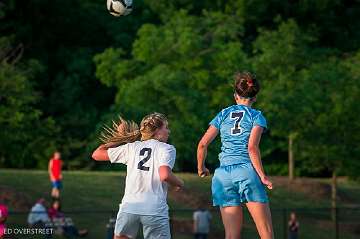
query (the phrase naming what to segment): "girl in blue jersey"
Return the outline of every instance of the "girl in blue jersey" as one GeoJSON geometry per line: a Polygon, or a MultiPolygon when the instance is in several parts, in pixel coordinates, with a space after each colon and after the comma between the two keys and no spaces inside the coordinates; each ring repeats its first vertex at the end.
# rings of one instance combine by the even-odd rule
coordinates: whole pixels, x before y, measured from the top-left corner
{"type": "Polygon", "coordinates": [[[220,132],[222,147],[219,155],[220,167],[216,169],[212,181],[212,193],[214,206],[219,206],[225,230],[226,239],[240,239],[243,218],[242,209],[242,205],[245,204],[255,223],[261,239],[273,239],[273,231],[270,211],[265,186],[272,190],[272,183],[267,177],[264,172],[261,160],[259,145],[262,133],[267,127],[266,120],[260,111],[251,108],[251,106],[256,100],[256,96],[260,89],[259,83],[254,76],[247,72],[235,73],[234,97],[236,104],[224,109],[211,121],[208,129],[199,142],[197,151],[198,169],[199,176],[209,176],[209,171],[205,166],[205,160],[208,146],[220,132]]]}

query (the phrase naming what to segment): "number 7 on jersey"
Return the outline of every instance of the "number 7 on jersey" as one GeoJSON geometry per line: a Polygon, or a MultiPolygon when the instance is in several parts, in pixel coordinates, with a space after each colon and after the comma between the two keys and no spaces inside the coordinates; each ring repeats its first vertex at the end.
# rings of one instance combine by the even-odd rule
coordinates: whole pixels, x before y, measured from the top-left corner
{"type": "Polygon", "coordinates": [[[236,119],[234,125],[233,129],[232,127],[231,129],[231,133],[232,135],[241,134],[242,130],[240,126],[241,121],[244,115],[244,111],[239,111],[241,112],[231,112],[231,119],[236,119]]]}

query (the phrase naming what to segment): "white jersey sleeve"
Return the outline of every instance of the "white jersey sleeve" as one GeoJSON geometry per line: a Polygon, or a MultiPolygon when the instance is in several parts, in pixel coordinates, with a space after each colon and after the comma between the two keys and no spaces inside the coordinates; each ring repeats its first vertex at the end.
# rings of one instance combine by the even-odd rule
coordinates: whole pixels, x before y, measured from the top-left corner
{"type": "Polygon", "coordinates": [[[107,150],[108,156],[110,160],[111,163],[121,163],[127,165],[128,159],[128,155],[130,144],[124,144],[126,145],[122,145],[115,148],[110,148],[107,150]]]}
{"type": "Polygon", "coordinates": [[[165,147],[161,147],[160,146],[158,155],[159,159],[159,166],[167,166],[173,169],[175,163],[176,155],[176,150],[174,146],[170,145],[167,144],[165,147]]]}

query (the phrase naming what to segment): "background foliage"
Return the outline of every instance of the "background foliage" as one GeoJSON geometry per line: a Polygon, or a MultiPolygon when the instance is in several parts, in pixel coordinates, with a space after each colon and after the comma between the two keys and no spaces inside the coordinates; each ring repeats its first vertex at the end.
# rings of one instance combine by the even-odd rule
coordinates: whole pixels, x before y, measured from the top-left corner
{"type": "MultiPolygon", "coordinates": [[[[0,167],[45,168],[52,151],[58,148],[63,154],[67,168],[99,168],[103,167],[90,161],[90,154],[99,142],[97,138],[102,125],[119,115],[139,122],[144,115],[153,111],[164,112],[170,118],[171,142],[176,146],[178,154],[176,169],[184,171],[194,171],[196,144],[212,118],[223,108],[233,103],[232,94],[232,76],[236,70],[249,70],[255,72],[262,85],[255,108],[261,109],[269,121],[270,131],[264,137],[262,144],[264,161],[268,171],[273,174],[287,174],[287,145],[289,136],[294,137],[296,166],[296,174],[326,176],[333,171],[346,175],[356,175],[359,170],[359,121],[360,57],[360,2],[353,0],[292,1],[260,0],[199,1],[181,0],[135,1],[134,12],[126,17],[114,18],[106,10],[105,1],[75,0],[52,1],[36,0],[26,2],[15,0],[0,2],[0,167]]],[[[211,168],[217,167],[218,141],[210,149],[208,163],[211,168]]]]}

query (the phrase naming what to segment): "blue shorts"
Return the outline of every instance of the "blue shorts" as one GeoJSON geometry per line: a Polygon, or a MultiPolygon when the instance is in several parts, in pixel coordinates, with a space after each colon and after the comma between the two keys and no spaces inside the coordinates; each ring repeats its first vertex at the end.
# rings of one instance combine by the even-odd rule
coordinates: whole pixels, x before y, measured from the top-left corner
{"type": "Polygon", "coordinates": [[[222,207],[231,206],[238,206],[243,203],[252,202],[256,202],[267,203],[268,199],[265,188],[256,172],[251,163],[244,163],[240,164],[225,166],[221,166],[215,170],[214,175],[212,179],[212,189],[213,205],[222,207]]]}
{"type": "Polygon", "coordinates": [[[56,180],[58,181],[54,181],[52,182],[52,186],[53,188],[62,189],[62,184],[61,180],[56,180]]]}

